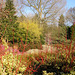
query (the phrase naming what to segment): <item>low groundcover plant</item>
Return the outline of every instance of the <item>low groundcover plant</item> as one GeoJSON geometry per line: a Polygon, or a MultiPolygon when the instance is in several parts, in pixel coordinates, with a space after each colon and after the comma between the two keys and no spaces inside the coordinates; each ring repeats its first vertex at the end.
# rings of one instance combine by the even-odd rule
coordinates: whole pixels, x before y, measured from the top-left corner
{"type": "Polygon", "coordinates": [[[16,52],[17,53],[13,52],[13,48],[8,46],[8,44],[7,46],[5,42],[4,44],[0,46],[0,52],[1,50],[3,51],[4,49],[3,55],[2,53],[0,56],[1,56],[0,63],[0,75],[15,75],[15,74],[19,75],[23,75],[25,70],[26,70],[27,67],[25,65],[27,64],[22,64],[20,60],[19,60],[17,56],[19,54],[16,52]],[[3,50],[2,50],[2,49],[3,49],[3,50]]]}

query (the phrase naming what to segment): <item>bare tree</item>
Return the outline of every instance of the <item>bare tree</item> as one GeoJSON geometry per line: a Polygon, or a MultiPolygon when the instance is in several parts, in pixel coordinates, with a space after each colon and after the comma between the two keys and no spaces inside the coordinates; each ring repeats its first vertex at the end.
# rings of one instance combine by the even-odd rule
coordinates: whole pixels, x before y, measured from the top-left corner
{"type": "Polygon", "coordinates": [[[75,7],[73,8],[71,8],[67,11],[66,16],[66,20],[72,23],[75,22],[75,7]]]}
{"type": "Polygon", "coordinates": [[[37,13],[39,18],[41,19],[39,20],[43,19],[47,22],[53,22],[51,21],[55,18],[57,18],[57,14],[61,13],[60,12],[60,10],[61,12],[66,4],[66,0],[19,0],[24,8],[24,4],[26,7],[29,7],[35,12],[33,13],[37,13]]]}
{"type": "MultiPolygon", "coordinates": [[[[15,7],[18,14],[16,15],[25,14],[23,13],[28,14],[24,12],[26,11],[24,10],[26,6],[27,7],[31,8],[31,10],[35,13],[33,14],[38,14],[39,20],[40,18],[40,24],[42,19],[47,23],[52,24],[52,23],[56,24],[57,21],[58,23],[58,15],[59,17],[62,13],[63,15],[64,8],[66,4],[66,0],[13,0],[14,4],[15,7]],[[22,11],[22,9],[23,9],[23,10],[22,11]]],[[[5,1],[7,0],[2,0],[5,1]]],[[[30,11],[30,13],[31,13],[31,12],[30,11]]],[[[26,14],[26,16],[27,16],[27,15],[26,14]]]]}

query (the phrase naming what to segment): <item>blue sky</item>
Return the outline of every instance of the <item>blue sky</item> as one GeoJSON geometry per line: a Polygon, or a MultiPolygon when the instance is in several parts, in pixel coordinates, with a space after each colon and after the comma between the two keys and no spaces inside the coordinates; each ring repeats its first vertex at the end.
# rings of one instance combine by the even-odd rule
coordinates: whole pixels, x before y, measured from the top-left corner
{"type": "Polygon", "coordinates": [[[67,0],[67,5],[66,6],[68,9],[72,7],[75,7],[75,0],[67,0]]]}

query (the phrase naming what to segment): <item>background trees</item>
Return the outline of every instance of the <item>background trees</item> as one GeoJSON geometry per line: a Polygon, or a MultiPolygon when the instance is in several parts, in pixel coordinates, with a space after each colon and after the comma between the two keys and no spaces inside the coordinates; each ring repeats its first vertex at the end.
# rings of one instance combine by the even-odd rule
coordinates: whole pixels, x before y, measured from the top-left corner
{"type": "MultiPolygon", "coordinates": [[[[22,4],[21,8],[21,10],[23,6],[23,8],[28,7],[34,12],[35,16],[33,17],[35,21],[37,20],[41,28],[42,26],[44,30],[43,31],[44,36],[45,38],[45,34],[52,33],[48,30],[50,30],[49,27],[49,25],[57,25],[55,24],[59,21],[57,21],[58,16],[62,13],[65,5],[66,5],[66,1],[64,0],[35,0],[37,1],[31,0],[21,0],[20,3],[22,4]],[[62,12],[61,13],[61,11],[62,11],[62,12]]],[[[61,31],[62,31],[62,30],[61,29],[61,31]]]]}
{"type": "Polygon", "coordinates": [[[62,9],[63,11],[64,6],[66,5],[66,1],[64,0],[35,0],[37,1],[33,0],[22,0],[20,1],[24,9],[25,6],[31,8],[31,10],[35,13],[37,13],[40,20],[40,24],[42,19],[46,22],[49,23],[47,22],[51,22],[52,24],[52,20],[55,20],[53,19],[57,17],[57,13],[58,15],[62,9]]]}
{"type": "Polygon", "coordinates": [[[75,37],[75,7],[71,8],[67,11],[66,16],[67,23],[68,21],[70,25],[71,22],[72,26],[70,26],[67,28],[68,32],[67,34],[68,34],[67,38],[68,36],[68,39],[73,39],[74,41],[75,37]]]}
{"type": "Polygon", "coordinates": [[[1,19],[0,22],[1,20],[0,24],[1,22],[1,29],[3,30],[0,30],[1,34],[1,37],[4,38],[10,42],[14,42],[13,41],[16,43],[18,39],[18,42],[22,41],[21,40],[21,38],[23,42],[27,42],[27,43],[31,42],[35,42],[35,43],[39,42],[43,42],[44,44],[44,40],[42,39],[44,39],[42,34],[43,30],[42,29],[44,28],[40,27],[39,29],[40,24],[39,26],[39,21],[37,20],[38,21],[33,20],[29,20],[29,18],[24,16],[25,15],[23,15],[19,17],[18,17],[15,15],[16,13],[13,2],[13,0],[6,0],[6,6],[2,9],[4,10],[0,19],[1,19]]]}
{"type": "Polygon", "coordinates": [[[60,26],[64,26],[65,25],[64,22],[65,21],[64,18],[63,14],[62,14],[59,19],[59,21],[58,25],[60,26]]]}
{"type": "Polygon", "coordinates": [[[73,25],[71,27],[71,39],[75,41],[75,23],[73,23],[73,25]]]}
{"type": "Polygon", "coordinates": [[[59,17],[58,26],[54,25],[53,25],[48,28],[50,29],[52,42],[53,44],[65,42],[66,34],[67,30],[66,32],[65,20],[63,14],[59,17]]]}
{"type": "MultiPolygon", "coordinates": [[[[26,30],[23,26],[22,28],[22,23],[23,21],[25,25],[30,25],[32,29],[33,28],[34,29],[31,24],[29,23],[34,24],[35,29],[38,28],[39,28],[38,30],[35,30],[39,32],[39,30],[40,28],[44,28],[43,29],[41,33],[42,35],[39,37],[43,40],[45,36],[45,34],[50,34],[52,35],[52,39],[56,39],[55,40],[57,39],[58,41],[62,39],[62,40],[65,39],[66,33],[66,31],[70,34],[67,35],[69,39],[71,34],[69,31],[68,27],[69,28],[68,26],[67,30],[68,29],[67,31],[66,28],[65,23],[64,25],[65,19],[64,20],[65,16],[61,13],[65,12],[63,11],[65,4],[66,6],[66,0],[35,0],[37,1],[31,0],[12,0],[14,1],[10,0],[6,0],[6,5],[3,10],[2,13],[0,20],[2,30],[0,30],[1,34],[0,32],[1,36],[2,36],[4,32],[4,30],[5,32],[4,38],[5,36],[7,40],[8,38],[10,42],[12,39],[13,41],[13,31],[14,33],[14,39],[16,43],[17,39],[19,39],[19,37],[22,37],[24,42],[25,39],[26,41],[26,37],[27,29],[26,30]],[[29,17],[24,15],[24,12],[26,12],[21,10],[26,8],[27,8],[27,7],[31,9],[34,13],[34,17],[33,15],[30,19],[29,17]],[[21,13],[21,16],[17,18],[16,13],[18,11],[22,12],[21,13]],[[20,22],[20,25],[16,22],[16,21],[20,22]],[[35,27],[37,23],[38,27],[35,27]],[[5,26],[6,27],[6,32],[5,30],[5,26]],[[31,22],[28,21],[31,20],[31,22]],[[15,6],[16,8],[13,7],[15,6]],[[17,26],[19,25],[19,27],[17,26]],[[58,28],[57,26],[58,24],[58,28]],[[7,28],[6,26],[7,25],[7,28]]],[[[74,21],[74,8],[72,8],[67,12],[68,14],[67,13],[68,17],[65,18],[67,18],[68,22],[70,18],[68,18],[69,17],[72,17],[74,21]],[[68,16],[69,12],[73,15],[68,16]]],[[[28,35],[29,38],[32,38],[31,40],[33,40],[33,38],[35,35],[31,36],[31,32],[32,33],[34,32],[29,30],[28,35]]],[[[36,37],[34,38],[35,40],[36,38],[36,37]]],[[[70,29],[72,32],[71,28],[70,29]]],[[[38,35],[40,35],[39,33],[38,35]]],[[[39,40],[38,38],[37,40],[39,40]]]]}
{"type": "Polygon", "coordinates": [[[66,16],[66,20],[72,23],[72,25],[74,21],[75,23],[75,7],[71,8],[67,11],[66,16]]]}

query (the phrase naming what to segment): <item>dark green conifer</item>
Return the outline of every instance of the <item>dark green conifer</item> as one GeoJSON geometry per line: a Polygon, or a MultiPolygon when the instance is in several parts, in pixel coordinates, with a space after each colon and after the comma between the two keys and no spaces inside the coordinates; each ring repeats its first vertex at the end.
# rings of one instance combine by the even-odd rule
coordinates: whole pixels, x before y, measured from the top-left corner
{"type": "Polygon", "coordinates": [[[15,14],[16,14],[15,7],[14,7],[13,0],[6,0],[6,5],[4,9],[4,13],[2,17],[2,24],[1,27],[2,27],[2,35],[4,32],[5,31],[4,38],[8,39],[8,41],[13,41],[13,33],[14,33],[14,40],[17,41],[18,25],[20,25],[16,22],[17,21],[17,16],[15,14]],[[6,30],[5,30],[5,27],[6,27],[6,30]],[[5,14],[5,15],[4,15],[5,14]],[[6,26],[7,26],[7,27],[6,26]]]}

